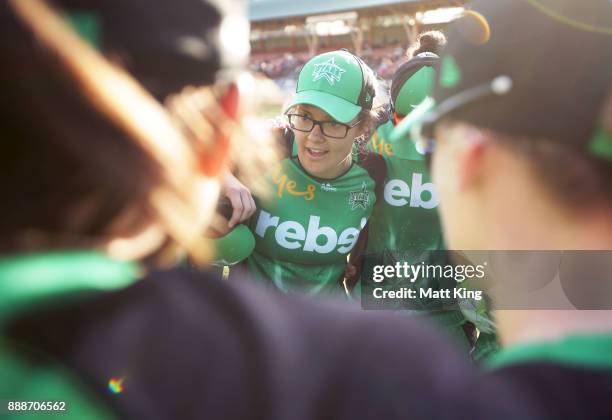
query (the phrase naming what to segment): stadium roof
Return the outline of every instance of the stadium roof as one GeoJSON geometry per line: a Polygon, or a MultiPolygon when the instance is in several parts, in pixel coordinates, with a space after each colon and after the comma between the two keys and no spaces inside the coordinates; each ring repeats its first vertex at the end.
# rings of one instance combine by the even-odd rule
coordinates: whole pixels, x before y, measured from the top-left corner
{"type": "Polygon", "coordinates": [[[268,0],[249,0],[249,15],[251,22],[259,22],[279,20],[322,14],[343,12],[364,9],[377,9],[381,7],[394,7],[409,6],[413,8],[421,5],[429,7],[454,5],[466,3],[464,0],[363,0],[268,0]]]}

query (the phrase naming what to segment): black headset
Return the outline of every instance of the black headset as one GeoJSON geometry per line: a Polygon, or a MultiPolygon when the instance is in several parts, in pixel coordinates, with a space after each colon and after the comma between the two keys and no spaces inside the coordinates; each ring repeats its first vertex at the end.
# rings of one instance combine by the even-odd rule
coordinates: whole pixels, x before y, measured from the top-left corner
{"type": "Polygon", "coordinates": [[[424,52],[417,55],[411,59],[405,62],[397,68],[392,80],[390,92],[390,112],[392,115],[395,111],[394,103],[401,89],[407,80],[424,67],[431,67],[437,71],[439,66],[440,60],[439,56],[431,52],[424,52]]]}

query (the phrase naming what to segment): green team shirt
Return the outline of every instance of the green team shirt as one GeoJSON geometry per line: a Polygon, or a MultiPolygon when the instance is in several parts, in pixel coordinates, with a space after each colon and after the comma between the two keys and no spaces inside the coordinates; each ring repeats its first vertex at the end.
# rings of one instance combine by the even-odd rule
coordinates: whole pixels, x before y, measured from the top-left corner
{"type": "MultiPolygon", "coordinates": [[[[392,265],[396,262],[446,264],[446,257],[444,252],[435,252],[445,250],[437,210],[439,202],[437,194],[426,167],[423,156],[416,150],[412,142],[404,140],[405,144],[391,143],[387,140],[394,126],[391,120],[378,127],[368,144],[369,149],[383,157],[387,168],[387,173],[381,199],[375,208],[369,223],[368,239],[362,267],[362,280],[370,280],[373,265],[392,265]]],[[[440,285],[437,279],[428,279],[427,285],[407,282],[403,279],[392,279],[386,278],[385,285],[392,287],[400,285],[410,287],[428,287],[435,288],[452,286],[452,280],[440,285]]],[[[433,311],[441,310],[438,299],[424,299],[418,301],[412,300],[410,307],[401,306],[396,309],[413,309],[433,311]]],[[[366,281],[364,292],[369,293],[366,281]]]]}
{"type": "Polygon", "coordinates": [[[347,256],[356,243],[360,232],[366,224],[376,202],[376,191],[381,190],[384,177],[384,160],[371,152],[355,158],[349,170],[335,179],[319,179],[308,174],[301,166],[295,154],[291,153],[271,170],[267,177],[272,193],[267,200],[256,198],[257,210],[248,224],[256,240],[255,250],[247,260],[248,269],[255,278],[272,285],[285,292],[294,292],[310,294],[332,294],[342,292],[339,280],[346,268],[347,256]]]}
{"type": "MultiPolygon", "coordinates": [[[[390,120],[378,127],[367,147],[384,158],[387,168],[387,175],[381,200],[375,208],[369,222],[368,241],[365,254],[365,272],[369,271],[366,265],[381,264],[392,264],[397,261],[415,264],[422,262],[433,264],[446,264],[445,247],[438,212],[439,198],[426,166],[423,155],[416,150],[413,142],[405,139],[392,143],[387,140],[394,127],[394,123],[390,120]]],[[[451,329],[459,329],[467,317],[486,335],[494,332],[493,324],[484,303],[478,307],[462,309],[463,314],[456,311],[443,311],[437,313],[437,318],[451,329]]],[[[418,302],[418,309],[428,308],[434,311],[438,310],[435,299],[418,302]]],[[[437,284],[432,278],[425,287],[447,287],[453,284],[437,284]]],[[[402,286],[414,287],[414,285],[402,283],[402,286]]],[[[479,344],[484,345],[486,340],[479,340],[479,344]]],[[[493,335],[492,344],[496,341],[493,335]]],[[[457,334],[463,336],[462,331],[457,334]]]]}
{"type": "Polygon", "coordinates": [[[370,222],[367,252],[397,251],[411,249],[421,250],[424,254],[428,251],[444,250],[444,246],[439,218],[437,212],[439,201],[438,196],[425,165],[423,157],[415,148],[412,142],[402,146],[401,158],[394,149],[397,145],[388,142],[389,135],[394,126],[391,120],[379,127],[368,144],[369,148],[383,157],[387,167],[387,178],[384,184],[383,198],[374,211],[370,222]]]}

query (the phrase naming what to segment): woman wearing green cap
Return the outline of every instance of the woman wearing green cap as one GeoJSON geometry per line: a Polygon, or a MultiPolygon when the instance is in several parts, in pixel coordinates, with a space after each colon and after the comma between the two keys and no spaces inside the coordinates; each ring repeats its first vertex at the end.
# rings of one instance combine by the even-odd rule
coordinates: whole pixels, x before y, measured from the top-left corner
{"type": "Polygon", "coordinates": [[[370,134],[376,119],[376,112],[372,110],[376,82],[372,70],[357,57],[345,50],[340,50],[317,55],[308,61],[300,72],[295,96],[285,111],[289,125],[283,138],[284,157],[268,174],[271,191],[269,199],[257,198],[258,209],[247,224],[257,240],[254,251],[247,260],[248,269],[253,276],[283,291],[313,294],[326,294],[342,292],[341,280],[344,272],[347,256],[357,241],[360,232],[366,224],[382,187],[385,171],[384,161],[378,155],[366,151],[363,145],[370,134]]]}
{"type": "MultiPolygon", "coordinates": [[[[409,53],[411,58],[398,67],[391,82],[389,120],[377,128],[368,145],[370,149],[383,157],[388,169],[383,198],[375,208],[367,230],[367,237],[360,238],[360,244],[367,239],[364,253],[353,252],[347,272],[355,277],[358,270],[364,281],[363,287],[368,287],[372,267],[376,265],[393,265],[397,262],[406,262],[413,265],[423,263],[444,265],[448,262],[438,214],[438,196],[421,153],[410,140],[390,141],[390,133],[396,125],[430,94],[439,62],[438,55],[447,42],[442,32],[432,31],[421,34],[409,53]]],[[[460,311],[442,309],[435,299],[401,301],[397,309],[423,311],[440,323],[462,343],[469,346],[475,339],[474,330],[460,311]]],[[[493,325],[489,318],[485,316],[483,308],[470,313],[470,320],[475,321],[481,333],[493,333],[493,325]]],[[[444,286],[435,279],[429,279],[426,286],[401,279],[387,279],[383,284],[390,287],[404,286],[440,288],[444,286]]],[[[484,334],[474,355],[476,359],[496,346],[493,339],[485,345],[484,334]]],[[[360,293],[361,283],[354,293],[360,293]]]]}
{"type": "Polygon", "coordinates": [[[429,95],[434,79],[439,60],[437,54],[447,41],[441,32],[428,32],[420,35],[412,58],[397,68],[391,84],[389,120],[377,128],[369,144],[370,149],[382,156],[387,164],[388,174],[385,184],[384,200],[377,206],[370,224],[367,251],[418,249],[428,255],[432,251],[444,249],[440,225],[437,213],[438,201],[437,193],[432,183],[422,155],[410,141],[393,142],[389,141],[389,135],[397,123],[411,112],[413,108],[429,95]]]}

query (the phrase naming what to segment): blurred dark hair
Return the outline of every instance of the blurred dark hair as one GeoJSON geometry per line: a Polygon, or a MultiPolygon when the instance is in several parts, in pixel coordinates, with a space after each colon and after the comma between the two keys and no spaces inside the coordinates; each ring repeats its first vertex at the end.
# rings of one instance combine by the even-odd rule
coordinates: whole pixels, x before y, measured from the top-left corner
{"type": "Polygon", "coordinates": [[[407,56],[409,59],[422,53],[429,52],[439,55],[447,43],[445,35],[439,31],[429,31],[420,34],[414,45],[410,46],[407,52],[407,56]]]}
{"type": "MultiPolygon", "coordinates": [[[[534,171],[539,174],[542,180],[565,205],[572,209],[579,211],[584,208],[587,203],[589,207],[600,205],[612,207],[612,161],[594,155],[582,148],[574,148],[553,139],[529,139],[529,155],[534,171]]],[[[612,89],[610,89],[607,100],[601,115],[601,126],[609,138],[612,138],[612,89]]]]}
{"type": "MultiPolygon", "coordinates": [[[[580,146],[574,147],[566,143],[546,138],[539,138],[519,137],[498,132],[494,132],[493,137],[508,147],[518,152],[528,160],[533,171],[542,183],[564,207],[571,211],[578,213],[582,210],[600,206],[612,208],[612,162],[605,158],[595,156],[580,146]]],[[[606,132],[608,136],[612,136],[612,90],[609,90],[608,99],[601,116],[602,129],[606,132]]]]}
{"type": "Polygon", "coordinates": [[[582,210],[599,206],[612,207],[612,165],[600,159],[586,154],[582,151],[573,149],[552,139],[529,139],[507,138],[502,135],[498,137],[506,144],[513,148],[522,149],[527,157],[534,172],[541,181],[566,208],[579,212],[582,210]]]}
{"type": "MultiPolygon", "coordinates": [[[[0,213],[0,253],[59,248],[85,248],[100,245],[105,239],[137,232],[153,220],[160,222],[170,240],[178,240],[182,236],[173,228],[169,208],[162,209],[153,201],[155,193],[188,206],[189,180],[185,180],[187,185],[183,191],[170,180],[167,167],[148,150],[129,129],[130,121],[118,121],[101,111],[103,99],[96,96],[83,80],[75,78],[76,69],[67,62],[66,54],[96,53],[92,51],[60,51],[50,47],[20,20],[7,2],[0,4],[0,52],[4,62],[0,69],[0,89],[3,93],[0,109],[2,120],[0,124],[0,185],[2,189],[3,204],[0,213]],[[125,217],[127,209],[132,210],[130,220],[122,220],[122,232],[114,231],[119,216],[125,217]]],[[[129,99],[143,99],[131,106],[150,106],[145,95],[139,91],[129,99]]],[[[44,14],[31,13],[41,26],[47,25],[48,19],[43,19],[44,14]]],[[[118,80],[131,82],[120,70],[114,69],[118,80]]],[[[122,89],[131,87],[129,82],[122,89]]]]}

